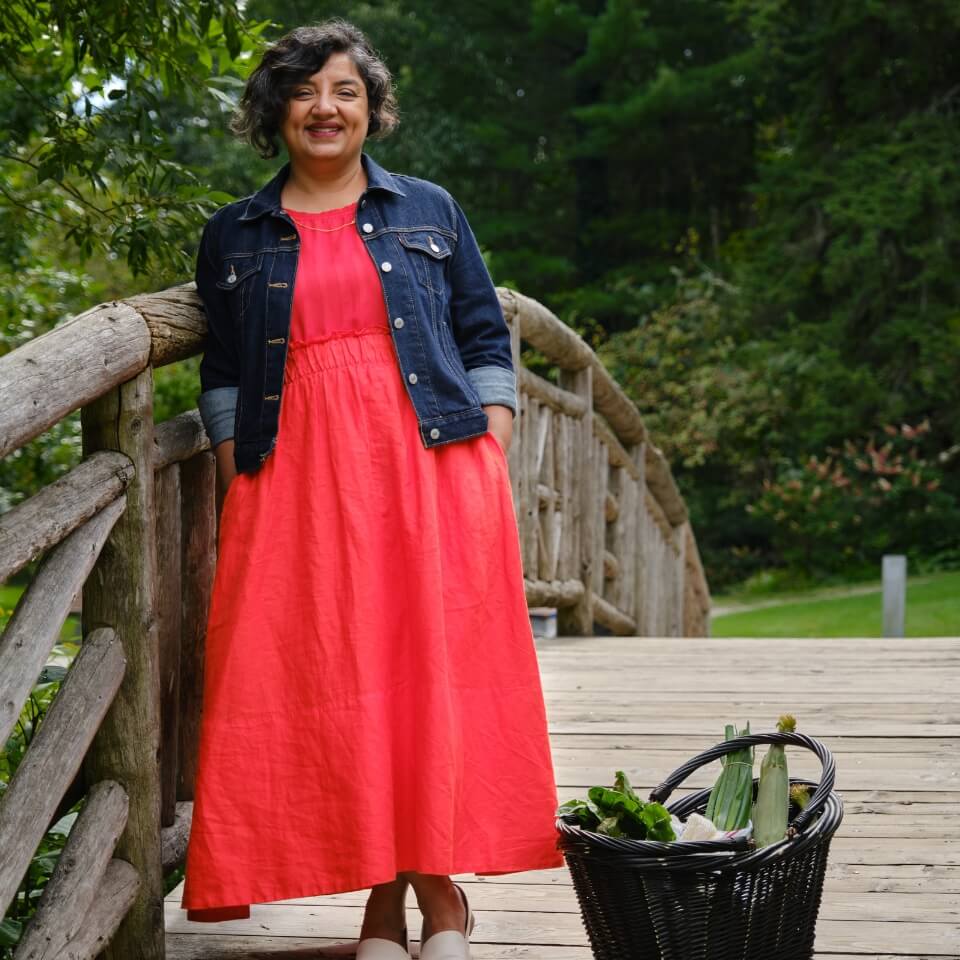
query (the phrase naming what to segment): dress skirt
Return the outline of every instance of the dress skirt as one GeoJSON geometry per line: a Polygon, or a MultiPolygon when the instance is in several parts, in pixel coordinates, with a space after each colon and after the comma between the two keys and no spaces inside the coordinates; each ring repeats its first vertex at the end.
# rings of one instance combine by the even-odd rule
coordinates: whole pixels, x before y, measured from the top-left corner
{"type": "MultiPolygon", "coordinates": [[[[353,262],[357,274],[344,277],[354,291],[363,282],[370,299],[336,328],[319,323],[307,282],[291,328],[276,446],[255,474],[236,474],[222,506],[217,564],[207,625],[198,763],[182,905],[189,920],[213,921],[248,917],[250,904],[364,889],[393,880],[398,872],[498,874],[563,866],[554,824],[557,797],[540,675],[525,597],[519,540],[506,456],[492,432],[425,449],[397,360],[374,268],[360,238],[349,227],[337,237],[339,263],[353,262]]],[[[312,215],[315,221],[332,225],[349,208],[312,215]]]]}

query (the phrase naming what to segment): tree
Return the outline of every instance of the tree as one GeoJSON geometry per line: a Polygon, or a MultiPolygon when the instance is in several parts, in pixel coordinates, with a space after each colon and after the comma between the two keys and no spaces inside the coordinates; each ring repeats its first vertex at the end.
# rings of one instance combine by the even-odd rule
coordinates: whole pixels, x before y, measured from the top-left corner
{"type": "Polygon", "coordinates": [[[94,253],[122,255],[135,276],[152,268],[185,271],[189,262],[183,239],[197,231],[212,207],[230,196],[213,191],[176,157],[171,142],[177,124],[208,122],[212,112],[231,103],[226,91],[242,81],[253,46],[265,24],[243,23],[234,0],[141,0],[138,4],[108,0],[49,0],[40,3],[16,1],[0,5],[0,123],[4,144],[0,156],[0,220],[3,240],[0,262],[16,266],[32,256],[32,241],[41,235],[73,243],[84,260],[94,253]],[[190,104],[192,117],[170,107],[180,103],[190,104]]]}

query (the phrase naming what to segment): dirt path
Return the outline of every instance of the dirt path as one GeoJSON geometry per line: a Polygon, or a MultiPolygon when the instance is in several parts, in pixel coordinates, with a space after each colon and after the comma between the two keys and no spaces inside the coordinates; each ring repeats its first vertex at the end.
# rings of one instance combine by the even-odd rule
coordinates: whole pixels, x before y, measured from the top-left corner
{"type": "MultiPolygon", "coordinates": [[[[748,603],[735,603],[716,605],[711,608],[711,617],[716,617],[774,607],[824,600],[840,599],[848,597],[882,593],[881,584],[864,584],[859,586],[828,588],[803,594],[796,594],[748,603]]],[[[916,577],[909,580],[908,587],[930,582],[930,577],[916,577]]]]}

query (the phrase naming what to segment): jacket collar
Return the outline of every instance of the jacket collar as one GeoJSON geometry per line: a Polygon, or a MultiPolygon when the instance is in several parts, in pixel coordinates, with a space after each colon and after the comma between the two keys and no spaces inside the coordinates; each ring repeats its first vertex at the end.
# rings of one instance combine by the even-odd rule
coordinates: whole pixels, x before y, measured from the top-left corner
{"type": "MultiPolygon", "coordinates": [[[[250,197],[243,213],[238,219],[242,221],[252,220],[266,213],[281,214],[281,192],[290,172],[291,164],[288,160],[268,183],[250,197]]],[[[361,152],[361,163],[366,173],[368,184],[367,190],[383,190],[404,196],[405,192],[401,189],[395,177],[376,162],[365,152],[361,152]]]]}

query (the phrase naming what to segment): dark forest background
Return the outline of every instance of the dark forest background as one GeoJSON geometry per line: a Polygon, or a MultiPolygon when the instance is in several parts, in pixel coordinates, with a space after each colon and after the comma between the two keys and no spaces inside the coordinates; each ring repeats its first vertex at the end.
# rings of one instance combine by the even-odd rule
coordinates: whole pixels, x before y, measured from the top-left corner
{"type": "MultiPolygon", "coordinates": [[[[258,188],[284,160],[263,161],[227,133],[228,114],[263,43],[296,26],[339,14],[365,30],[396,76],[402,121],[395,136],[367,148],[387,168],[435,180],[458,197],[483,245],[494,280],[539,299],[588,339],[643,412],[653,437],[669,457],[688,503],[713,590],[758,581],[790,583],[875,576],[882,552],[907,552],[914,570],[960,567],[960,176],[959,4],[954,0],[524,0],[346,3],[253,1],[243,5],[196,0],[6,3],[0,13],[0,353],[101,301],[191,280],[199,229],[214,207],[258,188]]],[[[80,456],[77,415],[0,464],[0,511],[69,467],[80,456]]],[[[156,372],[158,420],[196,405],[197,358],[156,372]]]]}

